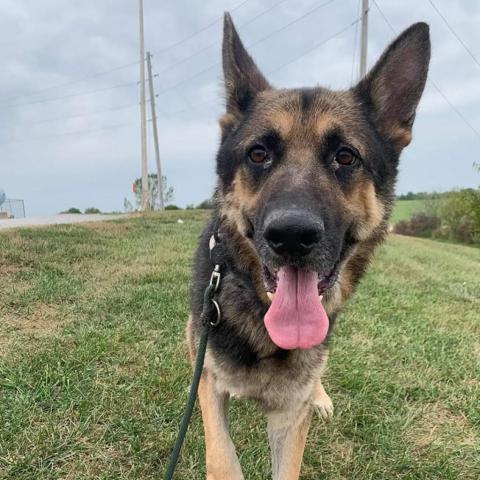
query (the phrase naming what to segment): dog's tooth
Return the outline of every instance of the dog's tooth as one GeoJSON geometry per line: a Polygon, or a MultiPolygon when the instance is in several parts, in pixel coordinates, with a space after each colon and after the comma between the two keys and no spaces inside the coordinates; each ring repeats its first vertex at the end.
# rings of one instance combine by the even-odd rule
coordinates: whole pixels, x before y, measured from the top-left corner
{"type": "Polygon", "coordinates": [[[268,297],[271,301],[273,301],[274,293],[270,292],[266,292],[268,297]]]}

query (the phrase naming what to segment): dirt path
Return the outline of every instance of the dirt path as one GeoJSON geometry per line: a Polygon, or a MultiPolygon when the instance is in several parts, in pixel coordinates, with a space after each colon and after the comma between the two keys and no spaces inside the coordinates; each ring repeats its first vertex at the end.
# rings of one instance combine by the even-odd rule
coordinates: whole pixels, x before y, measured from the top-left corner
{"type": "Polygon", "coordinates": [[[0,220],[0,230],[24,227],[46,226],[48,225],[80,223],[104,221],[113,220],[127,217],[127,214],[114,214],[110,215],[96,214],[59,214],[59,215],[44,217],[35,217],[19,219],[12,219],[0,220]]]}

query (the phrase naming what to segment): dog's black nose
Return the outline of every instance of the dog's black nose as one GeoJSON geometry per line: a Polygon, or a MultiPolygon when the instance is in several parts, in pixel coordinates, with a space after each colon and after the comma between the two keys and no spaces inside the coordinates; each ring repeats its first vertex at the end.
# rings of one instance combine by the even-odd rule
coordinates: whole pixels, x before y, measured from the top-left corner
{"type": "Polygon", "coordinates": [[[279,255],[298,256],[304,256],[310,253],[313,249],[320,241],[323,228],[323,224],[307,216],[297,213],[286,214],[278,217],[268,222],[264,231],[264,237],[272,250],[279,255]]]}

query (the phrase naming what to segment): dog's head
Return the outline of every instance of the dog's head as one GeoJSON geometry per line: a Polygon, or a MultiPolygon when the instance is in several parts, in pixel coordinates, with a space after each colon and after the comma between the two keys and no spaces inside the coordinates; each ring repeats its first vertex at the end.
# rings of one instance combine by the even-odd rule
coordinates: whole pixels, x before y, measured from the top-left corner
{"type": "MultiPolygon", "coordinates": [[[[403,148],[410,143],[415,112],[425,85],[430,54],[429,27],[423,23],[415,24],[400,35],[386,50],[371,71],[354,87],[346,91],[333,91],[320,87],[297,89],[274,89],[264,77],[243,46],[230,17],[225,14],[223,55],[226,95],[226,114],[221,118],[222,140],[217,159],[218,191],[222,213],[252,245],[264,269],[266,290],[274,293],[280,282],[293,296],[303,294],[302,301],[308,298],[314,281],[320,295],[334,284],[352,247],[368,240],[385,228],[391,206],[399,156],[403,148]]],[[[282,293],[283,302],[289,296],[282,293]]]]}

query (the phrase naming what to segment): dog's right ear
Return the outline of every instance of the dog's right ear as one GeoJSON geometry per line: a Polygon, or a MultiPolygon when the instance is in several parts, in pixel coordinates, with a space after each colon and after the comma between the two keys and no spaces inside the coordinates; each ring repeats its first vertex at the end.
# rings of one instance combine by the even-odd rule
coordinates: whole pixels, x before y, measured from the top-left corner
{"type": "Polygon", "coordinates": [[[261,91],[271,88],[269,84],[245,49],[235,28],[230,14],[226,12],[224,16],[223,57],[223,66],[226,95],[226,106],[227,114],[221,121],[221,126],[229,118],[233,121],[238,120],[244,114],[251,104],[257,94],[261,91]]]}

